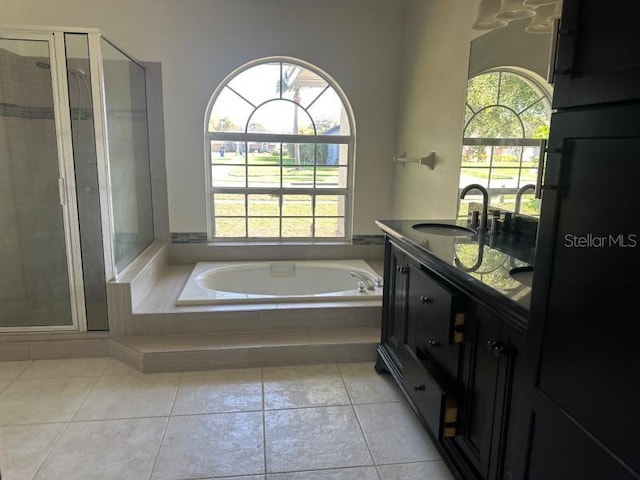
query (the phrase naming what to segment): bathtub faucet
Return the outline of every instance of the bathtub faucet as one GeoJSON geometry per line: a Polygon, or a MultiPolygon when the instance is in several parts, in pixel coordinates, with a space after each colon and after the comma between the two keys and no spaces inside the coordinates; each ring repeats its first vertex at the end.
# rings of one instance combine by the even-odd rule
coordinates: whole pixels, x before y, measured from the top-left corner
{"type": "Polygon", "coordinates": [[[366,286],[367,290],[375,290],[376,286],[376,285],[373,280],[369,278],[369,277],[362,274],[354,271],[350,271],[349,273],[352,277],[357,278],[364,282],[366,286]]]}

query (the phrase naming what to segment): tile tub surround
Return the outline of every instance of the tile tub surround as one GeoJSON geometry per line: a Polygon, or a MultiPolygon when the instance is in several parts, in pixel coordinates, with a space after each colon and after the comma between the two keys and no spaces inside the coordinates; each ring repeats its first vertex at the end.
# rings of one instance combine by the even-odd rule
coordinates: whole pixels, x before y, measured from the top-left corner
{"type": "MultiPolygon", "coordinates": [[[[380,334],[381,300],[342,302],[302,302],[237,305],[206,305],[176,306],[176,301],[193,269],[193,264],[171,265],[162,270],[157,281],[145,296],[132,308],[130,297],[112,304],[122,315],[119,329],[111,331],[110,355],[137,369],[148,373],[161,372],[278,366],[296,364],[318,364],[330,362],[362,362],[375,360],[380,334]]],[[[368,260],[368,265],[381,277],[383,267],[382,261],[368,260]]],[[[109,284],[118,287],[122,284],[109,284]]]]}
{"type": "Polygon", "coordinates": [[[0,469],[7,480],[142,479],[313,480],[453,480],[415,416],[405,405],[390,378],[376,374],[372,363],[276,367],[159,374],[142,374],[110,358],[0,362],[0,412],[19,410],[20,416],[4,415],[0,420],[0,469]],[[413,444],[408,454],[399,447],[398,438],[390,433],[390,425],[399,426],[403,436],[402,445],[413,444]],[[42,397],[56,399],[43,411],[42,397]],[[385,423],[372,421],[379,416],[385,416],[385,423]],[[20,405],[16,405],[16,393],[20,394],[20,405]]]}

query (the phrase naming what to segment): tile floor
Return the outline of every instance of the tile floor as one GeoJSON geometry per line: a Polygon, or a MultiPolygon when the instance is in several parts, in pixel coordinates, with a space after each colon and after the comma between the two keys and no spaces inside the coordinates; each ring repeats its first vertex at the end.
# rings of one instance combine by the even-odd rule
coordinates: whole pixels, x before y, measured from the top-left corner
{"type": "Polygon", "coordinates": [[[110,358],[0,362],[0,468],[3,480],[55,479],[132,479],[171,480],[224,478],[228,480],[453,480],[428,437],[388,376],[378,376],[370,363],[314,365],[174,373],[142,374],[110,358]]]}

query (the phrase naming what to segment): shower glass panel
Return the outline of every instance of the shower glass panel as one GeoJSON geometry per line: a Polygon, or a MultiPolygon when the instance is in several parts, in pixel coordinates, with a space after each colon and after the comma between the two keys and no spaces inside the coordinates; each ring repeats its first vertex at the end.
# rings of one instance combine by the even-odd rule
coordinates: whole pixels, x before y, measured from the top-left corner
{"type": "Polygon", "coordinates": [[[107,41],[101,38],[104,79],[104,92],[107,124],[114,239],[114,254],[116,271],[120,272],[139,254],[152,243],[154,236],[152,212],[151,183],[147,122],[145,70],[141,65],[131,59],[107,41]]]}
{"type": "Polygon", "coordinates": [[[108,321],[102,224],[101,217],[97,159],[95,139],[91,76],[88,35],[81,33],[65,33],[65,44],[68,90],[72,136],[73,155],[80,236],[80,246],[82,253],[82,265],[85,294],[85,305],[88,330],[108,330],[108,321]]]}
{"type": "Polygon", "coordinates": [[[0,38],[0,229],[2,241],[0,247],[0,327],[49,326],[73,325],[66,246],[64,211],[61,202],[59,184],[60,173],[56,127],[53,76],[51,53],[52,41],[0,38]]]}

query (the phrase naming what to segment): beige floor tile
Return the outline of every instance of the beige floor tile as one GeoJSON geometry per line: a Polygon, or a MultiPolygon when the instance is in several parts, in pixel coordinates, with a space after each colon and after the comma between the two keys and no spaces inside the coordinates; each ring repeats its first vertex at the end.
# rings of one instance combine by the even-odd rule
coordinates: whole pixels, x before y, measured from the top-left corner
{"type": "Polygon", "coordinates": [[[139,375],[144,375],[141,371],[135,369],[115,359],[111,358],[108,363],[103,373],[104,376],[116,376],[139,375]]]}
{"type": "Polygon", "coordinates": [[[396,465],[379,466],[378,469],[382,480],[454,480],[453,476],[443,461],[433,461],[429,462],[396,465]]]}
{"type": "MultiPolygon", "coordinates": [[[[230,477],[217,477],[218,480],[265,480],[265,476],[263,475],[251,475],[247,476],[242,476],[236,477],[238,476],[230,477]]],[[[205,480],[217,480],[212,477],[211,477],[207,479],[202,479],[205,480]]]]}
{"type": "Polygon", "coordinates": [[[254,475],[264,473],[263,421],[261,412],[242,412],[207,415],[183,416],[171,417],[162,444],[156,463],[152,478],[156,480],[166,480],[215,477],[238,475],[254,475]]]}
{"type": "Polygon", "coordinates": [[[12,382],[8,380],[7,380],[0,380],[0,393],[12,382]]]}
{"type": "Polygon", "coordinates": [[[72,378],[15,380],[0,394],[0,425],[33,424],[40,423],[69,421],[80,407],[97,380],[97,377],[70,377],[72,378]]]}
{"type": "Polygon", "coordinates": [[[354,467],[356,468],[319,470],[302,472],[271,474],[267,475],[267,480],[379,480],[375,467],[354,467]]]}
{"type": "Polygon", "coordinates": [[[372,460],[351,406],[326,407],[269,411],[265,412],[267,472],[271,473],[373,465],[372,460]]]}
{"type": "Polygon", "coordinates": [[[0,469],[4,478],[8,480],[31,480],[67,424],[63,423],[52,423],[39,425],[21,425],[0,427],[0,469]]]}
{"type": "Polygon", "coordinates": [[[437,460],[441,458],[416,416],[404,402],[387,403],[360,405],[355,406],[356,412],[376,464],[403,463],[437,460]]]}
{"type": "Polygon", "coordinates": [[[402,396],[390,375],[382,375],[377,373],[374,368],[374,363],[367,362],[361,363],[338,364],[352,403],[356,404],[394,402],[403,400],[402,396]]]}
{"type": "Polygon", "coordinates": [[[113,420],[71,423],[64,433],[36,476],[36,480],[79,480],[126,479],[137,480],[149,477],[166,422],[166,418],[145,418],[137,419],[113,420]]]}
{"type": "Polygon", "coordinates": [[[22,361],[18,362],[8,361],[0,361],[0,381],[10,381],[14,379],[28,367],[34,362],[28,361],[22,361]]]}
{"type": "Polygon", "coordinates": [[[185,372],[178,390],[172,413],[174,415],[233,412],[243,411],[262,410],[262,375],[260,369],[233,369],[229,370],[223,370],[196,372],[185,372]]]}
{"type": "Polygon", "coordinates": [[[102,375],[111,358],[101,357],[97,358],[66,359],[52,360],[36,360],[20,374],[18,378],[23,379],[72,377],[89,377],[102,375]]]}
{"type": "Polygon", "coordinates": [[[150,416],[169,416],[180,379],[181,373],[163,373],[137,376],[105,376],[101,377],[93,390],[74,418],[74,421],[143,417],[150,416]]]}
{"type": "Polygon", "coordinates": [[[349,399],[336,364],[323,365],[298,366],[286,367],[272,367],[263,369],[265,410],[302,407],[338,405],[349,405],[349,399]]]}

